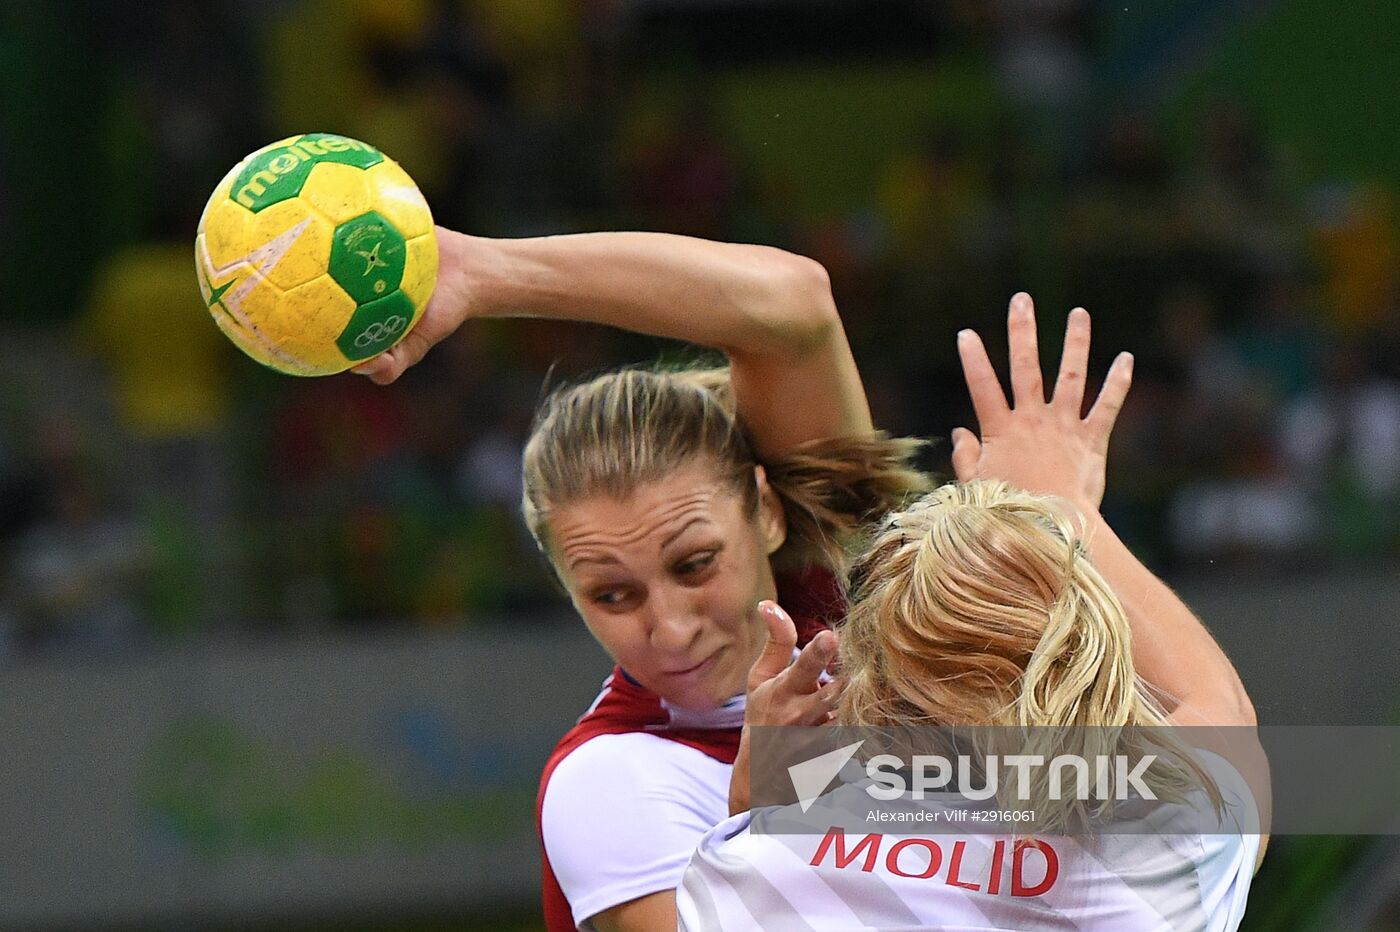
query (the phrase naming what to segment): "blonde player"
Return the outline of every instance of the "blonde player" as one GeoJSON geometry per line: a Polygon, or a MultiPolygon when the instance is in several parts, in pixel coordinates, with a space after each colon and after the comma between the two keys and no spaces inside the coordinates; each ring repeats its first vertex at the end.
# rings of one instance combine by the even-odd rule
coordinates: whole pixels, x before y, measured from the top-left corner
{"type": "MultiPolygon", "coordinates": [[[[1053,400],[1044,400],[1032,304],[1023,293],[1012,300],[1009,323],[1014,406],[1008,404],[981,342],[970,330],[959,335],[959,352],[982,432],[955,431],[953,461],[959,479],[891,516],[854,565],[851,609],[840,634],[840,724],[882,726],[909,724],[1041,726],[1238,726],[1235,745],[1249,745],[1255,711],[1231,663],[1189,609],[1130,553],[1098,515],[1109,433],[1130,385],[1131,357],[1117,359],[1088,417],[1081,417],[1089,347],[1089,317],[1073,311],[1053,400]]],[[[769,834],[754,831],[749,813],[734,817],[708,834],[691,863],[678,898],[681,927],[692,930],[798,929],[1113,930],[1227,930],[1237,927],[1263,844],[1255,805],[1267,808],[1267,791],[1218,755],[1203,751],[1173,778],[1148,778],[1164,804],[1140,834],[1030,839],[982,834],[887,837],[881,833],[769,834]]],[[[1066,800],[1039,818],[1068,816],[1066,800]]],[[[970,805],[949,797],[937,805],[948,810],[970,805]]],[[[751,818],[776,819],[783,810],[767,810],[751,818]]]]}

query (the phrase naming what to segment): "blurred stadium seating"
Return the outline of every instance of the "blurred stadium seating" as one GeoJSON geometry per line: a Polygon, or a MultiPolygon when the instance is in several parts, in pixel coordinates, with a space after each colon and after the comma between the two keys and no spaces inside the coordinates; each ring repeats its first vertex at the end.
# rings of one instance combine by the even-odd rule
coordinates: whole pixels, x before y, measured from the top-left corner
{"type": "MultiPolygon", "coordinates": [[[[219,337],[197,298],[189,240],[206,192],[245,151],[290,133],[325,129],[374,141],[415,175],[443,225],[495,236],[641,227],[786,246],[825,263],[882,427],[936,438],[971,420],[951,346],[959,327],[994,329],[1013,290],[1030,290],[1053,326],[1076,303],[1095,312],[1096,352],[1134,351],[1139,378],[1115,438],[1106,511],[1127,539],[1191,596],[1240,664],[1266,722],[1390,722],[1397,713],[1394,631],[1377,632],[1400,588],[1400,105],[1374,66],[1400,57],[1400,6],[1380,0],[930,3],[925,0],[341,0],[8,0],[0,19],[0,552],[0,706],[3,725],[27,743],[16,764],[35,786],[58,760],[70,778],[49,804],[87,796],[110,750],[134,784],[111,786],[129,823],[96,829],[17,818],[14,829],[69,838],[73,885],[113,865],[171,886],[83,899],[50,877],[4,870],[27,856],[20,845],[0,853],[0,924],[132,927],[188,919],[289,929],[334,918],[348,928],[471,928],[532,922],[534,864],[528,824],[517,825],[507,870],[484,880],[466,835],[443,842],[463,860],[433,875],[409,870],[345,898],[390,830],[353,812],[331,811],[326,836],[298,834],[274,820],[316,818],[316,809],[239,812],[263,826],[252,848],[199,849],[227,825],[171,773],[153,791],[149,768],[225,766],[258,788],[227,745],[291,753],[314,782],[319,755],[350,754],[321,774],[369,808],[386,806],[384,780],[449,807],[458,790],[484,807],[501,772],[526,781],[516,805],[528,817],[531,770],[606,670],[573,662],[583,641],[516,516],[518,453],[541,382],[683,349],[596,328],[491,321],[464,330],[388,390],[349,376],[299,381],[260,370],[219,337]],[[483,748],[449,692],[415,692],[416,654],[454,659],[442,689],[520,666],[546,697],[498,764],[433,758],[483,748]],[[331,838],[344,859],[327,869],[309,838],[331,838]]],[[[1394,843],[1284,838],[1262,874],[1246,929],[1395,928],[1400,892],[1394,843]]],[[[53,812],[23,797],[4,800],[10,812],[53,812]]]]}

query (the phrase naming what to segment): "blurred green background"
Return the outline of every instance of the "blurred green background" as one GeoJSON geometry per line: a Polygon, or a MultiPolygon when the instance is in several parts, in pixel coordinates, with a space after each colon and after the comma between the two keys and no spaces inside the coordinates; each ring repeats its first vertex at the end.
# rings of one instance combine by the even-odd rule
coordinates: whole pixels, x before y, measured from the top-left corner
{"type": "MultiPolygon", "coordinates": [[[[122,893],[66,900],[37,876],[6,891],[32,906],[0,921],[51,928],[231,926],[368,929],[529,928],[535,917],[533,841],[523,827],[512,879],[386,883],[347,905],[287,888],[253,911],[199,891],[254,882],[299,848],[218,869],[192,868],[190,835],[139,796],[141,766],[191,703],[255,742],[289,752],[328,727],[361,763],[332,773],[417,798],[490,800],[509,772],[518,791],[608,668],[577,631],[516,517],[518,453],[541,382],[674,351],[662,342],[581,326],[488,321],[464,330],[388,390],[349,376],[300,381],[260,370],[220,337],[197,297],[190,244],[203,200],[226,169],[254,147],[295,132],[332,131],[369,140],[406,166],[444,225],[500,237],[635,227],[778,245],[820,258],[828,270],[881,426],[937,439],[971,419],[952,351],[954,332],[970,325],[995,335],[1012,291],[1035,294],[1048,333],[1079,303],[1095,313],[1097,364],[1124,348],[1137,354],[1137,383],[1116,435],[1105,512],[1139,552],[1188,594],[1240,663],[1267,723],[1391,722],[1396,711],[1392,594],[1400,584],[1400,106],[1400,5],[1382,0],[1159,0],[1152,2],[917,0],[158,0],[8,0],[0,11],[0,626],[0,679],[36,779],[45,760],[94,768],[93,746],[64,743],[93,690],[151,691],[105,732],[132,775],[121,845],[92,834],[70,868],[184,872],[178,909],[122,893]],[[445,686],[424,697],[403,686],[420,658],[447,653],[468,683],[525,660],[554,673],[524,740],[483,763],[465,699],[445,686]],[[323,721],[300,713],[296,681],[327,692],[323,721]],[[336,690],[369,679],[375,688],[337,707],[336,690]]],[[[1400,869],[1389,839],[1279,839],[1258,881],[1246,929],[1400,928],[1400,869]]],[[[207,760],[188,748],[172,767],[199,785],[207,760]]],[[[305,815],[266,811],[261,839],[305,815]]],[[[510,699],[481,693],[492,715],[510,699]]]]}

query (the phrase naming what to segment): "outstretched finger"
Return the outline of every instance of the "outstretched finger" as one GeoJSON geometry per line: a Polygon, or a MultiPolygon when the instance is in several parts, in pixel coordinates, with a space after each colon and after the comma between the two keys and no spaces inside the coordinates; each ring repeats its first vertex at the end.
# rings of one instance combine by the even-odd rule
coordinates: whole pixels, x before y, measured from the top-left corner
{"type": "Polygon", "coordinates": [[[965,380],[980,427],[984,434],[997,429],[1001,421],[1009,412],[1007,400],[980,336],[974,330],[962,330],[958,335],[957,346],[965,380]]]}
{"type": "Polygon", "coordinates": [[[751,690],[781,674],[790,665],[797,638],[795,624],[787,612],[770,599],[758,603],[758,612],[767,625],[768,635],[764,648],[750,669],[747,687],[751,690]]]}
{"type": "Polygon", "coordinates": [[[1111,432],[1131,386],[1133,357],[1129,352],[1119,354],[1110,368],[1098,397],[1085,419],[1085,423],[1098,450],[1106,451],[1111,432]]]}
{"type": "Polygon", "coordinates": [[[1013,393],[1013,407],[1019,409],[1026,405],[1041,405],[1045,403],[1043,379],[1040,365],[1034,306],[1030,296],[1024,292],[1019,292],[1011,298],[1007,321],[1010,364],[1010,375],[1013,393]]]}
{"type": "Polygon", "coordinates": [[[1078,419],[1082,412],[1090,349],[1091,327],[1089,314],[1084,308],[1074,308],[1068,317],[1064,344],[1059,372],[1051,403],[1078,419]]]}
{"type": "Polygon", "coordinates": [[[951,460],[955,477],[958,481],[965,482],[975,478],[977,465],[981,452],[981,444],[975,433],[965,428],[959,427],[954,429],[951,436],[952,444],[951,460]]]}
{"type": "Polygon", "coordinates": [[[837,637],[834,632],[821,631],[803,649],[787,673],[790,688],[796,692],[804,694],[817,692],[822,687],[821,678],[836,653],[837,637]]]}

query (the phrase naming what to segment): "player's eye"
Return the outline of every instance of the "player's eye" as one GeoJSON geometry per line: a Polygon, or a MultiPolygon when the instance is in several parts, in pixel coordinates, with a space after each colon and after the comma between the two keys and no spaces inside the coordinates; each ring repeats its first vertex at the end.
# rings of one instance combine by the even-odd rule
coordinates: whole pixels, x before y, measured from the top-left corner
{"type": "Polygon", "coordinates": [[[692,556],[677,564],[674,569],[675,573],[682,578],[689,577],[696,577],[702,574],[713,565],[718,551],[710,550],[692,556]]]}
{"type": "Polygon", "coordinates": [[[625,605],[630,596],[629,590],[620,587],[603,589],[590,593],[589,597],[592,602],[605,607],[614,608],[625,605]]]}

